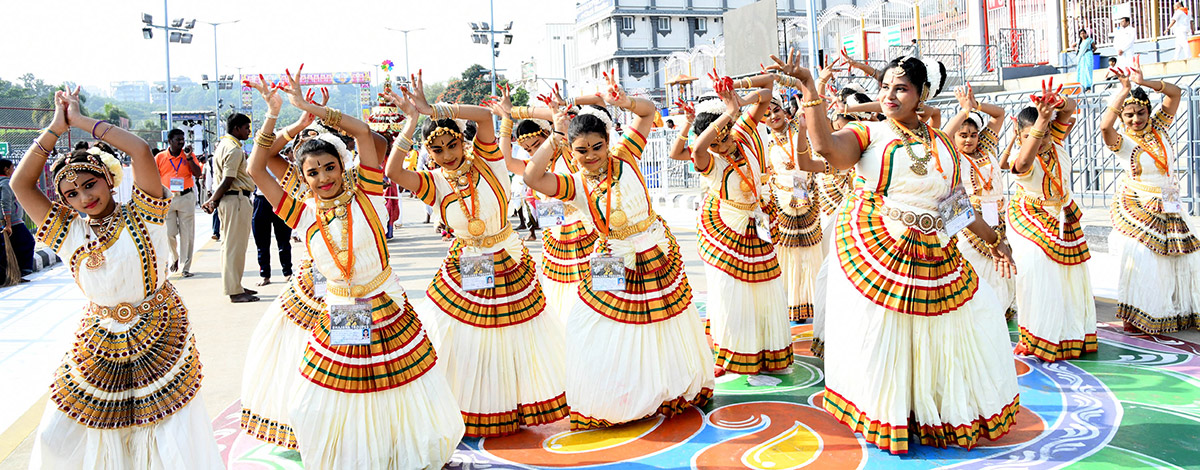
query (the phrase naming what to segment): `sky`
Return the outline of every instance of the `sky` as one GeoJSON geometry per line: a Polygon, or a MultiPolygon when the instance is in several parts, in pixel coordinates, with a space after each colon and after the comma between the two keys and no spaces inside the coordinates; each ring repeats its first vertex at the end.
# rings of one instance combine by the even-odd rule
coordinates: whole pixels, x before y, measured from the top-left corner
{"type": "MultiPolygon", "coordinates": [[[[369,71],[378,77],[378,64],[388,58],[396,64],[395,73],[405,71],[404,34],[384,29],[426,29],[408,34],[411,70],[423,69],[426,83],[456,77],[473,62],[490,67],[489,47],[471,42],[469,22],[488,22],[489,0],[346,0],[324,1],[302,0],[267,2],[259,0],[169,0],[169,17],[198,19],[192,44],[171,44],[171,76],[187,76],[199,82],[202,74],[214,75],[213,27],[202,22],[241,21],[218,27],[220,74],[233,74],[241,66],[244,73],[295,71],[302,62],[310,72],[369,71]]],[[[141,13],[151,13],[155,24],[164,24],[163,1],[137,0],[0,0],[7,20],[0,30],[0,79],[12,81],[29,72],[50,83],[70,82],[107,90],[111,81],[165,80],[164,31],[156,29],[152,40],[143,39],[141,13]]],[[[502,46],[496,65],[506,76],[519,77],[520,62],[536,54],[547,23],[573,22],[575,0],[495,0],[495,18],[500,27],[513,20],[513,43],[502,46]]]]}

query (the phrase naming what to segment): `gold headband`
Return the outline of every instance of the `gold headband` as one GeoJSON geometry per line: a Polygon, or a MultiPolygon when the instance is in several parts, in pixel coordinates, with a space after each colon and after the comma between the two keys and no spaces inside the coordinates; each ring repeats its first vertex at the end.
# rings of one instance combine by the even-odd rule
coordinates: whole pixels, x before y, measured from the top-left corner
{"type": "Polygon", "coordinates": [[[528,133],[518,136],[517,139],[518,143],[522,143],[528,139],[545,136],[546,134],[544,130],[540,130],[528,133]]]}
{"type": "Polygon", "coordinates": [[[427,148],[434,138],[444,135],[448,135],[454,138],[462,139],[463,135],[459,132],[447,127],[437,127],[425,138],[424,143],[427,148]]]}
{"type": "Polygon", "coordinates": [[[1136,98],[1132,95],[1123,100],[1122,106],[1133,104],[1141,105],[1149,109],[1151,105],[1150,101],[1147,99],[1142,99],[1136,98]]]}
{"type": "MultiPolygon", "coordinates": [[[[88,154],[86,161],[68,163],[55,174],[54,182],[56,191],[62,196],[60,183],[65,180],[73,184],[78,180],[78,171],[85,171],[100,175],[102,176],[110,187],[113,185],[112,176],[99,156],[88,154]]],[[[71,158],[69,155],[61,158],[71,158]]]]}

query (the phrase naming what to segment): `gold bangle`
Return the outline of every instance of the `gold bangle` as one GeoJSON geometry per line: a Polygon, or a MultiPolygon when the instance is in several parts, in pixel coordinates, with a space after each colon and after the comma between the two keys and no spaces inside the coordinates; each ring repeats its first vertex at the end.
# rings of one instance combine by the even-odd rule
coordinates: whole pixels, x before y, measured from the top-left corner
{"type": "Polygon", "coordinates": [[[1121,112],[1119,108],[1110,105],[1107,109],[1107,110],[1112,112],[1115,115],[1119,116],[1121,112]]]}
{"type": "Polygon", "coordinates": [[[803,101],[801,104],[802,108],[806,108],[815,107],[824,104],[825,102],[824,98],[818,98],[813,100],[807,101],[803,101]]]}
{"type": "Polygon", "coordinates": [[[1159,93],[1163,93],[1162,92],[1165,88],[1165,82],[1161,80],[1159,80],[1160,86],[1157,90],[1152,87],[1150,88],[1152,89],[1159,93]]]}
{"type": "Polygon", "coordinates": [[[1035,128],[1034,128],[1029,131],[1029,136],[1039,140],[1045,138],[1047,134],[1047,131],[1035,128]]]}
{"type": "Polygon", "coordinates": [[[257,135],[255,139],[255,143],[256,145],[267,149],[271,148],[276,138],[275,134],[273,133],[268,134],[264,131],[260,131],[257,135]]]}
{"type": "Polygon", "coordinates": [[[409,152],[412,148],[413,144],[410,138],[404,135],[399,135],[394,142],[393,147],[402,151],[409,152]]]}
{"type": "Polygon", "coordinates": [[[342,113],[336,109],[330,108],[326,108],[325,115],[323,120],[325,124],[331,127],[337,128],[340,123],[340,119],[342,118],[342,113]]]}
{"type": "Polygon", "coordinates": [[[991,243],[984,242],[985,246],[990,250],[994,249],[1004,242],[1005,240],[1003,235],[997,232],[995,241],[991,243]]]}
{"type": "Polygon", "coordinates": [[[277,115],[267,114],[263,117],[265,117],[265,119],[278,119],[279,116],[277,115]]]}
{"type": "Polygon", "coordinates": [[[792,88],[800,88],[800,81],[794,77],[785,74],[779,73],[774,74],[776,82],[785,87],[792,88]]]}
{"type": "Polygon", "coordinates": [[[501,122],[500,133],[503,135],[510,137],[512,136],[513,128],[513,123],[511,119],[507,117],[504,117],[501,122]]]}
{"type": "Polygon", "coordinates": [[[283,138],[284,142],[288,142],[292,140],[293,137],[290,134],[287,128],[282,128],[282,134],[278,137],[283,138]]]}
{"type": "Polygon", "coordinates": [[[510,113],[513,119],[529,119],[529,108],[525,106],[514,106],[510,113]]]}

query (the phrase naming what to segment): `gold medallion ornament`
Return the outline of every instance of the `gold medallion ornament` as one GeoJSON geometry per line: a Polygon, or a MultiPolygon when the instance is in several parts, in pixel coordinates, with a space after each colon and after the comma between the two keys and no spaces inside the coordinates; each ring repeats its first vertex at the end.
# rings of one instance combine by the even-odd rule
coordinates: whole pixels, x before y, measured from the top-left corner
{"type": "Polygon", "coordinates": [[[480,236],[484,233],[486,228],[485,224],[481,219],[477,218],[471,218],[468,222],[468,231],[471,235],[476,237],[480,236]]]}
{"type": "Polygon", "coordinates": [[[746,192],[750,192],[752,189],[752,185],[748,182],[744,180],[740,182],[740,187],[741,191],[746,192]]]}
{"type": "Polygon", "coordinates": [[[611,227],[619,228],[624,226],[628,222],[627,217],[623,210],[617,209],[611,213],[609,219],[611,227]]]}
{"type": "Polygon", "coordinates": [[[784,165],[785,169],[789,170],[793,170],[795,168],[795,164],[789,161],[787,162],[785,162],[784,165]]]}
{"type": "Polygon", "coordinates": [[[88,223],[92,231],[84,233],[87,240],[87,248],[88,252],[84,266],[91,270],[96,270],[103,266],[106,260],[104,253],[103,240],[107,239],[111,239],[117,235],[113,232],[120,212],[122,208],[118,205],[109,216],[98,219],[89,218],[88,223]],[[92,238],[93,233],[97,238],[92,238]]]}
{"type": "Polygon", "coordinates": [[[105,262],[105,258],[102,252],[97,248],[89,252],[85,265],[88,269],[93,270],[99,269],[103,264],[105,262]]]}
{"type": "Polygon", "coordinates": [[[457,185],[460,187],[464,187],[470,184],[471,183],[469,175],[462,175],[457,178],[457,185]]]}
{"type": "Polygon", "coordinates": [[[337,253],[337,258],[339,263],[344,265],[348,263],[349,259],[349,251],[342,250],[337,253]]]}

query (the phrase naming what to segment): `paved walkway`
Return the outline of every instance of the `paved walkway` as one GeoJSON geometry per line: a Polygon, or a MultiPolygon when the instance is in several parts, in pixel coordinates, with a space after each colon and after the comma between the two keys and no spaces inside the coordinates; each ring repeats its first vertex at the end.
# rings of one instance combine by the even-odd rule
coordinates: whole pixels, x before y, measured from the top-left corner
{"type": "MultiPolygon", "coordinates": [[[[773,431],[785,446],[802,446],[816,435],[826,443],[824,449],[838,442],[858,448],[857,441],[822,423],[822,414],[802,405],[816,398],[821,385],[820,361],[803,357],[795,372],[774,389],[762,390],[737,381],[723,384],[716,405],[704,410],[708,418],[691,411],[684,420],[656,421],[580,437],[555,425],[520,434],[521,439],[464,442],[454,467],[466,469],[471,461],[497,468],[526,468],[564,464],[541,452],[542,438],[553,438],[573,452],[586,449],[586,454],[564,454],[575,462],[588,460],[620,467],[636,460],[646,468],[674,468],[691,466],[694,458],[721,456],[730,449],[705,450],[707,443],[745,441],[744,449],[759,448],[758,468],[770,468],[767,463],[792,466],[760,458],[778,454],[779,447],[760,447],[758,437],[773,431]],[[642,444],[622,449],[622,444],[662,435],[686,443],[647,458],[642,444]],[[802,436],[776,426],[790,416],[802,416],[798,429],[808,426],[814,432],[802,436]],[[764,400],[798,405],[763,405],[742,409],[739,404],[764,400]],[[616,450],[597,451],[603,441],[616,450]]],[[[4,391],[0,411],[0,470],[26,468],[32,441],[30,437],[45,406],[46,387],[68,344],[83,302],[67,271],[61,267],[37,275],[33,283],[0,290],[0,380],[4,391]]],[[[208,239],[207,215],[197,216],[199,244],[192,279],[173,279],[189,308],[204,366],[204,398],[227,454],[232,457],[231,468],[297,468],[290,453],[238,439],[236,414],[245,354],[253,329],[266,307],[283,288],[282,276],[275,274],[276,283],[259,289],[262,302],[250,304],[231,304],[220,293],[219,244],[208,239]]],[[[1104,375],[1112,388],[1155,387],[1166,377],[1177,379],[1170,388],[1154,389],[1178,397],[1180,408],[1167,408],[1147,419],[1178,415],[1182,421],[1175,434],[1178,439],[1190,438],[1187,449],[1195,449],[1199,387],[1187,343],[1164,337],[1128,339],[1110,328],[1101,347],[1105,358],[1119,364],[1104,375]],[[1162,369],[1164,375],[1121,376],[1128,360],[1162,369]]],[[[405,203],[404,226],[392,241],[392,264],[413,303],[424,302],[424,290],[448,248],[425,223],[423,207],[410,199],[405,203]]],[[[1067,405],[1071,384],[1050,382],[1063,368],[1023,361],[1035,374],[1022,377],[1022,404],[1038,410],[1021,412],[1042,417],[1027,422],[1044,426],[1041,431],[1023,428],[1025,446],[1037,441],[1051,450],[1059,445],[1052,432],[1069,414],[1049,407],[1067,405]]],[[[706,285],[702,264],[696,255],[695,212],[659,208],[680,241],[686,271],[703,307],[706,285]]],[[[994,452],[917,454],[920,459],[892,459],[871,448],[862,448],[872,468],[885,468],[891,464],[935,466],[981,458],[994,452]]],[[[1121,462],[1133,461],[1146,452],[1129,445],[1103,453],[1121,462]]],[[[248,287],[259,281],[251,247],[244,284],[248,287]]],[[[851,454],[809,452],[818,462],[831,456],[853,467],[851,454]]],[[[1091,271],[1098,283],[1112,277],[1097,257],[1091,271]]],[[[1099,301],[1099,321],[1113,322],[1113,305],[1099,301]]],[[[1136,438],[1156,438],[1151,428],[1121,427],[1136,438]]],[[[804,325],[796,327],[797,352],[806,350],[804,325]]],[[[1108,413],[1100,423],[1115,429],[1121,418],[1108,413]]],[[[527,244],[535,259],[540,259],[540,243],[527,244]]],[[[1088,381],[1073,386],[1086,387],[1099,382],[1073,371],[1088,381]]],[[[1072,451],[1058,463],[1084,458],[1072,451]]],[[[1122,406],[1111,400],[1105,409],[1116,413],[1122,406]]],[[[1200,341],[1192,331],[1175,337],[1200,341]]],[[[303,246],[293,245],[296,259],[303,255],[303,246]]]]}

